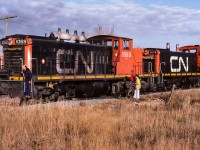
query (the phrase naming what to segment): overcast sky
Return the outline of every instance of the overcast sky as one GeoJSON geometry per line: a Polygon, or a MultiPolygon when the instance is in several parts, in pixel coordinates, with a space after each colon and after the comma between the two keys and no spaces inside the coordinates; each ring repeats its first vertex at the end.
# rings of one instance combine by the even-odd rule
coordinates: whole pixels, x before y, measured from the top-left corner
{"type": "MultiPolygon", "coordinates": [[[[126,0],[0,0],[0,17],[17,15],[19,17],[9,20],[9,34],[23,34],[44,35],[45,33],[49,34],[51,31],[55,32],[59,26],[63,31],[69,28],[71,35],[74,30],[78,30],[79,35],[82,30],[88,33],[92,33],[93,29],[98,25],[111,27],[114,26],[116,35],[125,37],[134,38],[135,47],[157,47],[164,48],[167,42],[171,42],[171,46],[173,49],[178,42],[181,46],[185,45],[200,44],[200,1],[194,0],[126,0]]],[[[0,21],[0,37],[5,37],[5,21],[0,21]]]]}

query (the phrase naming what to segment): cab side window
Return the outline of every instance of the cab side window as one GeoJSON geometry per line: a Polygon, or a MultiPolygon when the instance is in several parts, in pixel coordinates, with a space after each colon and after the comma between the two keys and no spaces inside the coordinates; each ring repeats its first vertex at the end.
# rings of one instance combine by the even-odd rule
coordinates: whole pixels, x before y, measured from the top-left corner
{"type": "Polygon", "coordinates": [[[107,40],[106,42],[106,46],[112,46],[112,40],[107,40]]]}
{"type": "Polygon", "coordinates": [[[189,53],[197,53],[197,49],[191,49],[190,48],[189,53]]]}
{"type": "Polygon", "coordinates": [[[114,49],[117,50],[118,48],[119,43],[118,40],[115,40],[114,43],[114,49]]]}
{"type": "Polygon", "coordinates": [[[93,40],[93,44],[98,45],[102,45],[102,41],[100,40],[93,40]]]}
{"type": "Polygon", "coordinates": [[[129,40],[124,40],[123,43],[123,49],[129,50],[129,40]]]}

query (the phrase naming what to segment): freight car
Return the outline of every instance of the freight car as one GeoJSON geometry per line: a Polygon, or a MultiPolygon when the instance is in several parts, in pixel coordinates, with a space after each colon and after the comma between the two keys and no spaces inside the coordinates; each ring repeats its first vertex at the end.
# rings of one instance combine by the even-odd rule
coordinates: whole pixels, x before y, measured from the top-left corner
{"type": "Polygon", "coordinates": [[[200,65],[200,55],[199,46],[192,46],[180,47],[176,52],[170,51],[169,46],[165,49],[155,48],[133,48],[134,46],[133,40],[129,38],[106,35],[99,35],[88,38],[86,42],[84,39],[84,32],[79,38],[76,31],[72,37],[73,41],[69,41],[71,38],[67,29],[64,35],[60,30],[55,36],[53,33],[48,37],[28,35],[12,35],[0,40],[3,47],[3,55],[1,59],[0,80],[0,93],[12,96],[22,96],[24,91],[23,78],[20,74],[22,65],[26,65],[31,69],[33,74],[32,87],[32,97],[38,99],[51,99],[56,101],[61,94],[64,98],[81,97],[90,97],[111,94],[118,96],[125,95],[129,86],[129,78],[132,72],[135,74],[139,74],[142,82],[142,91],[154,91],[160,89],[165,89],[170,88],[174,83],[177,87],[192,86],[199,86],[200,82],[200,75],[199,71],[200,65]]]}

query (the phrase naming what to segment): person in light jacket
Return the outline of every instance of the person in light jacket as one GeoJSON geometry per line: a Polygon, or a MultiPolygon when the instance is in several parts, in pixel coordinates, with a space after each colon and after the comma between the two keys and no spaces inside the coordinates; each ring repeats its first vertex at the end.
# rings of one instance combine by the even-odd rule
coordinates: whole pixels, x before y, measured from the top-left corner
{"type": "Polygon", "coordinates": [[[138,75],[135,75],[135,84],[134,97],[133,98],[137,100],[139,100],[140,96],[141,83],[138,75]]]}

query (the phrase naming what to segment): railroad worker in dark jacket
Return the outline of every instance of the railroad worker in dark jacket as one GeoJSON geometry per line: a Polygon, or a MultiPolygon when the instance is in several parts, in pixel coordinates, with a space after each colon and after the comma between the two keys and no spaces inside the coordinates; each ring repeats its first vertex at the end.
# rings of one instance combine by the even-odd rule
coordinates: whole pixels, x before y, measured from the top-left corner
{"type": "Polygon", "coordinates": [[[25,86],[25,95],[26,99],[29,99],[31,96],[31,86],[32,74],[30,70],[27,66],[23,65],[22,69],[23,73],[24,80],[25,86]]]}

